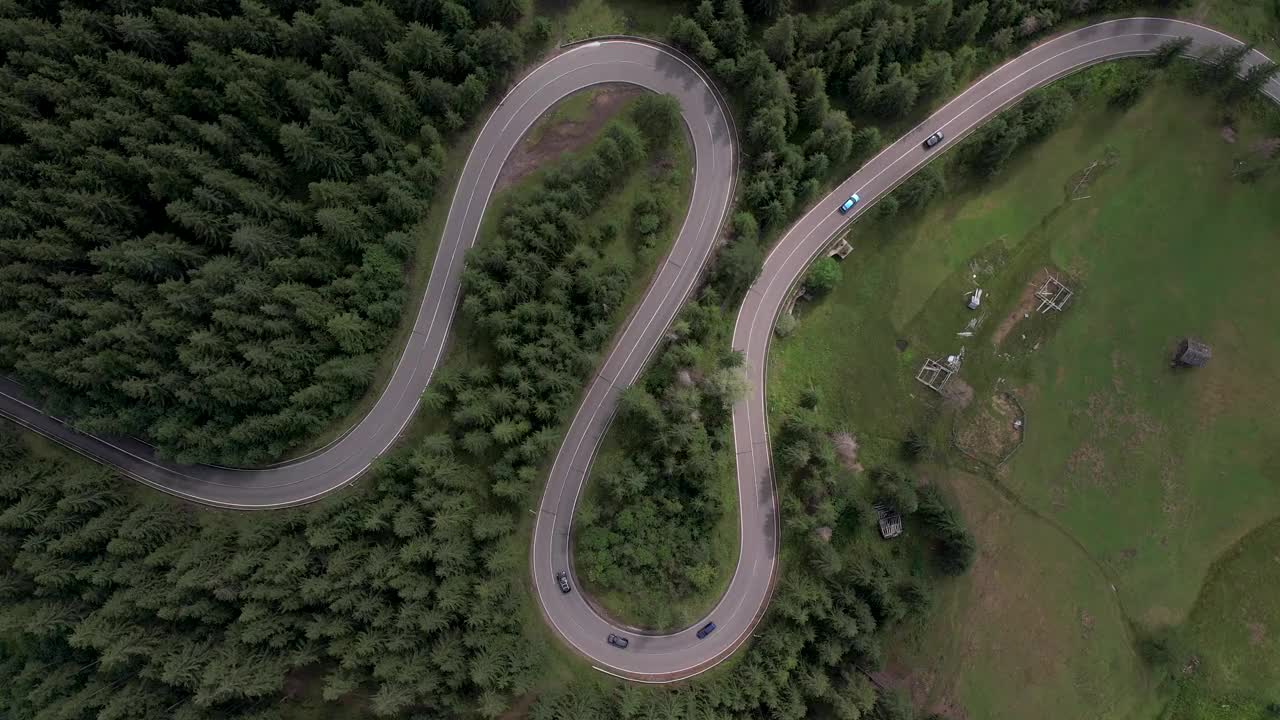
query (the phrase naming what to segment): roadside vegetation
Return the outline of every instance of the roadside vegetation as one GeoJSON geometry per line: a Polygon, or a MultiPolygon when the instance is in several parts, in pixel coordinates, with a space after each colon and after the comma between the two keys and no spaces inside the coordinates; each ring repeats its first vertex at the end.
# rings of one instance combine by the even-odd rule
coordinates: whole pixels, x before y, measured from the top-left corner
{"type": "Polygon", "coordinates": [[[769,396],[774,427],[816,395],[825,420],[855,439],[859,466],[906,465],[914,475],[956,499],[979,549],[972,574],[940,585],[937,607],[925,624],[895,634],[881,681],[910,692],[919,710],[951,717],[1028,717],[1054,706],[1063,717],[1264,718],[1279,699],[1271,674],[1248,671],[1280,662],[1270,635],[1276,608],[1261,589],[1275,584],[1273,521],[1280,513],[1273,449],[1280,437],[1270,406],[1280,392],[1280,375],[1263,359],[1280,350],[1272,322],[1275,228],[1280,227],[1279,112],[1230,83],[1207,82],[1226,68],[1175,63],[1165,76],[1147,60],[1104,65],[1039,92],[939,159],[853,228],[841,283],[797,312],[795,328],[772,349],[769,396]],[[1178,373],[1168,368],[1175,341],[1188,334],[1208,341],[1216,352],[1208,367],[1178,373]],[[962,367],[940,396],[914,379],[924,360],[958,353],[964,347],[962,367]],[[1034,292],[1051,273],[1076,292],[1064,312],[1040,314],[1034,292]],[[965,307],[968,292],[985,290],[979,310],[965,307]]]}

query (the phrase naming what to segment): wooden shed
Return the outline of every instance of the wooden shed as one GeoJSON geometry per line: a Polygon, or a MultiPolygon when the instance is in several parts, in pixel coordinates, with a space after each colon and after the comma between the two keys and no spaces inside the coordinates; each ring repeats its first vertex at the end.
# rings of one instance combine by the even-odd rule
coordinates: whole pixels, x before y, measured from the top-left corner
{"type": "Polygon", "coordinates": [[[879,531],[884,539],[891,539],[900,535],[903,530],[903,521],[901,515],[896,511],[884,505],[876,504],[873,509],[877,510],[879,531]]]}
{"type": "Polygon", "coordinates": [[[903,527],[902,517],[896,512],[889,512],[879,519],[879,529],[881,534],[884,539],[890,539],[898,536],[902,533],[903,527]]]}
{"type": "Polygon", "coordinates": [[[1174,367],[1202,367],[1212,358],[1211,348],[1207,344],[1192,338],[1188,337],[1180,340],[1175,351],[1172,363],[1174,367]]]}

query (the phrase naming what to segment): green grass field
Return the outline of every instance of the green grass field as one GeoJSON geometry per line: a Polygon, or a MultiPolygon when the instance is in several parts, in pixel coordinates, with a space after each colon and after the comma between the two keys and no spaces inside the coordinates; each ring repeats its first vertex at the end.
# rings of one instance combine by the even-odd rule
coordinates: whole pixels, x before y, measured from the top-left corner
{"type": "Polygon", "coordinates": [[[888,672],[892,680],[907,687],[921,707],[953,718],[1016,719],[1039,717],[1123,720],[1155,717],[1154,680],[1134,651],[1123,616],[1104,576],[1062,532],[1013,505],[983,479],[955,471],[930,478],[943,484],[955,498],[978,542],[979,556],[969,574],[957,581],[939,582],[938,600],[926,627],[911,629],[886,644],[891,650],[888,672]]]}
{"type": "Polygon", "coordinates": [[[553,24],[553,40],[559,42],[570,41],[610,34],[630,34],[662,39],[673,16],[689,13],[689,4],[681,0],[534,0],[534,13],[549,17],[553,24]]]}
{"type": "Polygon", "coordinates": [[[1185,683],[1172,717],[1178,720],[1214,716],[1197,712],[1199,706],[1239,708],[1239,717],[1268,717],[1260,711],[1269,703],[1280,703],[1280,673],[1276,669],[1280,660],[1280,593],[1276,592],[1276,581],[1280,568],[1280,521],[1275,521],[1250,534],[1221,558],[1213,568],[1184,628],[1182,642],[1194,652],[1199,663],[1196,674],[1185,683]]]}
{"type": "Polygon", "coordinates": [[[1280,571],[1273,535],[1248,533],[1280,515],[1280,417],[1272,410],[1280,395],[1280,336],[1272,319],[1280,294],[1274,279],[1280,269],[1280,175],[1247,185],[1230,178],[1233,165],[1263,134],[1258,120],[1237,112],[1235,142],[1224,140],[1222,110],[1180,88],[1162,82],[1128,113],[1087,107],[1048,141],[1022,153],[996,180],[959,184],[917,218],[861,222],[850,235],[855,251],[844,263],[844,280],[829,297],[801,310],[797,331],[773,346],[768,394],[774,418],[811,386],[821,393],[823,412],[858,436],[863,466],[898,461],[909,428],[924,428],[944,448],[955,426],[971,450],[991,450],[1015,436],[1007,419],[981,425],[993,393],[1013,392],[1026,410],[1027,434],[1014,459],[995,473],[921,470],[956,496],[979,540],[980,558],[972,573],[946,588],[936,619],[904,640],[892,663],[922,704],[984,718],[1028,718],[1044,707],[1062,708],[1053,717],[1154,718],[1173,695],[1137,657],[1135,634],[1182,625],[1188,651],[1206,658],[1179,700],[1185,709],[1202,697],[1230,696],[1243,704],[1280,700],[1275,681],[1280,649],[1258,624],[1278,633],[1274,592],[1280,571]],[[962,394],[940,413],[938,396],[913,379],[923,359],[956,353],[964,346],[966,359],[958,378],[973,389],[967,408],[962,394]],[[1078,294],[1063,314],[1039,315],[1025,304],[1046,269],[1070,283],[1078,294]],[[1214,359],[1203,369],[1174,372],[1167,367],[1173,344],[1183,335],[1196,335],[1214,347],[1214,359]],[[1250,611],[1262,619],[1243,621],[1228,599],[1247,589],[1258,594],[1250,611]],[[980,312],[964,307],[965,294],[979,285],[987,292],[980,312]],[[1253,558],[1221,562],[1199,603],[1202,586],[1218,557],[1253,558]],[[957,336],[979,317],[973,337],[957,336]]]}

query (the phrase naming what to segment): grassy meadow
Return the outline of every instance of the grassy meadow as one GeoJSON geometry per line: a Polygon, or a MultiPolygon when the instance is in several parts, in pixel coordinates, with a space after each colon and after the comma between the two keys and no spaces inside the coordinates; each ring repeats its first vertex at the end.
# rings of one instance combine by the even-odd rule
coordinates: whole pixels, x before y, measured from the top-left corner
{"type": "Polygon", "coordinates": [[[887,671],[924,706],[959,717],[1022,718],[1055,706],[1054,718],[1157,718],[1166,707],[1180,718],[1216,717],[1192,709],[1222,695],[1248,708],[1280,700],[1274,668],[1280,666],[1276,588],[1280,575],[1277,530],[1257,530],[1280,514],[1280,364],[1280,335],[1274,322],[1280,267],[1280,174],[1249,184],[1231,178],[1235,161],[1280,128],[1162,81],[1126,113],[1089,101],[1049,140],[1024,151],[992,181],[953,181],[951,191],[917,216],[860,222],[849,237],[856,250],[843,264],[843,280],[828,297],[801,308],[795,333],[773,344],[768,394],[773,418],[812,388],[820,392],[822,410],[859,439],[859,463],[868,467],[902,462],[903,441],[912,430],[930,437],[938,462],[912,468],[921,481],[941,483],[958,501],[980,543],[974,571],[944,589],[933,621],[904,638],[887,671]],[[1175,633],[1185,660],[1201,658],[1178,682],[1165,681],[1138,653],[1144,637],[1175,633]],[[993,412],[992,400],[1009,394],[1026,410],[1022,446],[1004,467],[979,466],[952,449],[952,436],[989,461],[1017,440],[1011,416],[993,412]],[[922,361],[957,353],[964,347],[964,362],[945,400],[914,380],[922,361]],[[1215,357],[1202,369],[1173,371],[1168,362],[1177,339],[1190,334],[1211,344],[1215,357]],[[1077,293],[1063,313],[1037,314],[1033,292],[1050,272],[1077,293]],[[978,286],[986,292],[978,312],[965,307],[966,294],[978,286]]]}

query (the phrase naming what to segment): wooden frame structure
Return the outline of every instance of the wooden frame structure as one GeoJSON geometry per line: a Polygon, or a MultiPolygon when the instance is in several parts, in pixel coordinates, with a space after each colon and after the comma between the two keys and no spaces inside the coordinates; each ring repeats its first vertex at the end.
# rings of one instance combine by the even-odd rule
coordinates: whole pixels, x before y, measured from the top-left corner
{"type": "Polygon", "coordinates": [[[963,355],[963,350],[960,355],[952,356],[945,362],[940,362],[931,358],[927,359],[917,374],[915,379],[941,395],[945,386],[958,369],[963,355]]]}
{"type": "Polygon", "coordinates": [[[877,518],[879,530],[882,538],[888,540],[896,537],[902,534],[903,528],[903,521],[901,515],[897,511],[882,504],[877,504],[873,506],[877,513],[877,518]]]}
{"type": "Polygon", "coordinates": [[[1073,296],[1073,291],[1050,274],[1044,284],[1035,292],[1035,297],[1039,299],[1040,303],[1037,309],[1041,314],[1052,310],[1061,312],[1073,296]]]}

